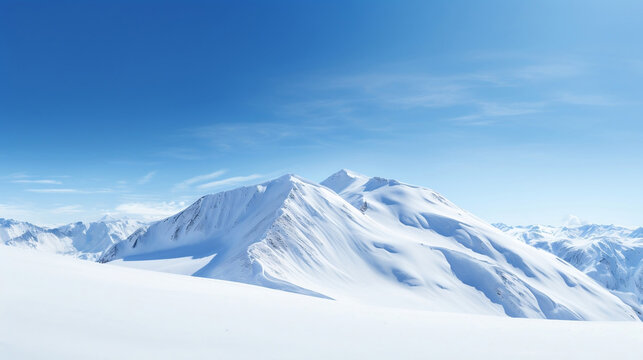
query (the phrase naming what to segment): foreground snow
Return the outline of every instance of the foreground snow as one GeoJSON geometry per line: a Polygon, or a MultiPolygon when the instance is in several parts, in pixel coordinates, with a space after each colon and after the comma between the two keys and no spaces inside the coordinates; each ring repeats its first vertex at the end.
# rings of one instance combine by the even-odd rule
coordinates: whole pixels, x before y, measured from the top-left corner
{"type": "Polygon", "coordinates": [[[447,358],[452,359],[545,359],[549,358],[588,359],[642,359],[643,353],[640,342],[643,337],[643,325],[638,322],[590,322],[513,319],[500,317],[427,312],[365,306],[346,301],[333,301],[238,283],[146,271],[95,263],[8,247],[0,245],[0,359],[218,359],[356,359],[360,358],[401,359],[447,358]]]}

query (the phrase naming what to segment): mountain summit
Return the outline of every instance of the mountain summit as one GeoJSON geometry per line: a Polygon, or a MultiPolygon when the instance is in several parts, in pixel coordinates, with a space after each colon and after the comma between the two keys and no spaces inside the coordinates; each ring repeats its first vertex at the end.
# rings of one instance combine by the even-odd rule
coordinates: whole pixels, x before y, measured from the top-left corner
{"type": "Polygon", "coordinates": [[[517,241],[460,208],[432,190],[378,177],[369,177],[342,169],[319,184],[294,175],[287,175],[265,183],[204,196],[182,212],[138,231],[125,240],[111,246],[98,260],[115,264],[247,283],[322,297],[352,300],[388,306],[398,306],[432,310],[553,319],[637,319],[631,308],[576,269],[552,255],[517,241]]]}

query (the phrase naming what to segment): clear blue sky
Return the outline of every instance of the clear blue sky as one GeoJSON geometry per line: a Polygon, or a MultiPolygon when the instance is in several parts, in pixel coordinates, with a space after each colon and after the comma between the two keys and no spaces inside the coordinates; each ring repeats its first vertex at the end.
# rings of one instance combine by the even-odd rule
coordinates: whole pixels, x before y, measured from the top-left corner
{"type": "Polygon", "coordinates": [[[639,1],[421,1],[417,2],[377,1],[11,1],[0,0],[0,216],[48,224],[95,219],[106,213],[151,218],[168,215],[202,195],[294,172],[317,182],[341,168],[430,187],[487,221],[559,224],[569,213],[593,222],[643,226],[643,48],[641,44],[643,4],[639,1]]]}

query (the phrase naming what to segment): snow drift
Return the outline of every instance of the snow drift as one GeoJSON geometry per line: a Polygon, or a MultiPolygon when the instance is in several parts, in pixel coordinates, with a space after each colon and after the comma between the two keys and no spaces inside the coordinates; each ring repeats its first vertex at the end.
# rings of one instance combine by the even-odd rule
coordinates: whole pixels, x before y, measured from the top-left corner
{"type": "Polygon", "coordinates": [[[643,356],[640,340],[643,336],[643,324],[633,322],[603,322],[549,321],[376,307],[342,301],[333,301],[238,283],[103,265],[71,258],[0,246],[0,320],[0,358],[13,360],[30,359],[313,359],[598,359],[640,360],[643,356]]]}

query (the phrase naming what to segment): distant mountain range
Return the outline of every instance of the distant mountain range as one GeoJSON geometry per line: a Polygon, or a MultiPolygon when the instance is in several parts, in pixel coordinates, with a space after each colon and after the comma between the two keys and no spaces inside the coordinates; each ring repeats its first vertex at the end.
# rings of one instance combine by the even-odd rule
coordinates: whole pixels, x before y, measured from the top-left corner
{"type": "MultiPolygon", "coordinates": [[[[592,320],[631,320],[640,315],[636,300],[617,292],[611,293],[589,277],[594,275],[571,260],[564,261],[550,253],[535,248],[532,241],[516,240],[518,228],[498,224],[494,227],[455,205],[433,190],[378,177],[369,177],[342,169],[318,184],[292,174],[260,184],[204,196],[179,214],[148,225],[136,221],[109,219],[88,224],[80,223],[49,229],[10,220],[0,220],[0,239],[6,244],[34,248],[117,265],[240,282],[321,297],[346,300],[395,307],[533,318],[592,320]]],[[[628,262],[636,262],[636,254],[620,251],[606,253],[628,262]]],[[[637,231],[626,232],[636,242],[637,231]]],[[[633,278],[627,274],[617,280],[633,278]]]]}
{"type": "Polygon", "coordinates": [[[109,217],[104,217],[98,221],[86,223],[78,222],[54,228],[47,228],[34,225],[30,223],[0,218],[0,243],[20,247],[32,248],[47,252],[73,256],[88,260],[96,260],[103,251],[114,243],[124,240],[135,231],[147,225],[139,221],[128,219],[117,219],[109,217]]]}
{"type": "Polygon", "coordinates": [[[563,259],[588,275],[627,303],[642,317],[643,312],[643,228],[632,229],[613,225],[599,225],[593,224],[559,227],[538,225],[522,226],[511,226],[501,223],[493,225],[521,241],[538,248],[545,250],[563,259]]]}

